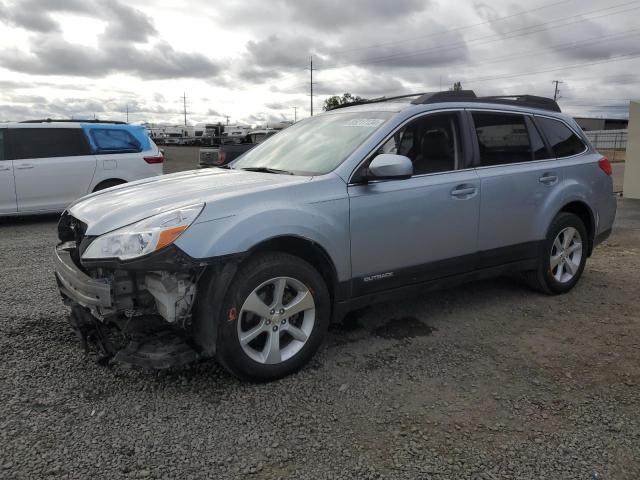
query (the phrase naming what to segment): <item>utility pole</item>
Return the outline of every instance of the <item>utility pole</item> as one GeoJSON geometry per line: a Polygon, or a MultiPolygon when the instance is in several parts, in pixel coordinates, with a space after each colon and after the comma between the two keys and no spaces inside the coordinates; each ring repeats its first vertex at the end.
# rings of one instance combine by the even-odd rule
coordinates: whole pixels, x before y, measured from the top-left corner
{"type": "Polygon", "coordinates": [[[230,119],[229,115],[225,115],[226,120],[226,124],[228,127],[229,123],[229,117],[230,119]]]}
{"type": "Polygon", "coordinates": [[[559,84],[565,83],[563,81],[555,80],[554,80],[551,82],[555,84],[554,99],[556,102],[560,97],[559,93],[560,95],[559,84]]]}
{"type": "Polygon", "coordinates": [[[187,119],[186,100],[186,93],[183,93],[183,102],[184,120],[184,125],[187,126],[187,119]]]}
{"type": "Polygon", "coordinates": [[[313,84],[314,86],[313,77],[313,70],[314,72],[313,63],[313,56],[311,56],[310,59],[310,115],[313,116],[313,84]]]}
{"type": "Polygon", "coordinates": [[[298,107],[296,106],[295,106],[291,108],[295,109],[294,110],[294,123],[298,122],[297,121],[297,111],[298,107]]]}

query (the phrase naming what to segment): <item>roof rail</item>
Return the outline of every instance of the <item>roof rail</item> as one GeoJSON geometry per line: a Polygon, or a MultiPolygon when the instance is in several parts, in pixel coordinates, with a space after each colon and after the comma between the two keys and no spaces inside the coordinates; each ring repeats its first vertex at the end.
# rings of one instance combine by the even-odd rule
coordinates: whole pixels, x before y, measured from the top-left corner
{"type": "Polygon", "coordinates": [[[94,123],[117,124],[127,124],[127,122],[111,120],[87,119],[56,119],[46,118],[48,119],[30,120],[26,120],[18,123],[58,123],[63,122],[70,123],[68,122],[79,123],[94,123]]]}
{"type": "Polygon", "coordinates": [[[377,103],[412,97],[426,95],[423,93],[415,93],[409,94],[389,97],[385,97],[385,96],[372,99],[366,99],[354,102],[346,103],[329,108],[328,111],[332,110],[364,104],[377,103]]]}
{"type": "Polygon", "coordinates": [[[470,90],[461,90],[459,91],[447,91],[426,93],[411,102],[414,104],[423,104],[447,102],[473,102],[492,103],[534,108],[559,112],[562,112],[556,101],[552,99],[544,97],[531,95],[509,95],[495,96],[477,97],[474,91],[470,90]]]}

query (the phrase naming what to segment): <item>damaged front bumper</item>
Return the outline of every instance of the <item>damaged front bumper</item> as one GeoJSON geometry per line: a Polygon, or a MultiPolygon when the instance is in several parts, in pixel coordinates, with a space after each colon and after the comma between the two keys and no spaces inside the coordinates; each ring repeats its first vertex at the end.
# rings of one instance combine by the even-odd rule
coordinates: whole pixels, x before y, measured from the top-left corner
{"type": "Polygon", "coordinates": [[[169,272],[160,270],[132,271],[103,267],[87,269],[80,264],[76,241],[68,241],[57,246],[54,254],[55,277],[61,294],[66,304],[72,307],[70,324],[86,351],[92,352],[100,363],[119,362],[150,368],[162,369],[191,363],[201,356],[191,342],[190,319],[196,291],[196,283],[204,268],[195,265],[183,271],[169,272]]]}

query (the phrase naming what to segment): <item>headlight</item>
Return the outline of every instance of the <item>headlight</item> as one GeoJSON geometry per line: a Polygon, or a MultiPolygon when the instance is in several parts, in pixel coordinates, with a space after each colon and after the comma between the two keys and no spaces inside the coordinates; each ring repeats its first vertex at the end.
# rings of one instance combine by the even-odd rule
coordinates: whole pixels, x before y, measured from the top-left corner
{"type": "Polygon", "coordinates": [[[192,224],[204,207],[204,203],[184,207],[170,211],[161,213],[117,230],[105,234],[97,238],[91,243],[82,256],[83,259],[119,258],[121,261],[142,256],[161,249],[171,244],[192,224]]]}

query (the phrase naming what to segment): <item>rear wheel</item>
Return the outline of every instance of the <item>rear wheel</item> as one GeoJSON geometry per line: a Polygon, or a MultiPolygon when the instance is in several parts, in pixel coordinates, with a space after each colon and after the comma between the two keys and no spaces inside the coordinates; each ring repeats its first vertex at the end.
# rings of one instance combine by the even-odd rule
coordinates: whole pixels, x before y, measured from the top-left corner
{"type": "Polygon", "coordinates": [[[549,229],[537,270],[532,272],[528,272],[528,279],[531,286],[540,291],[550,294],[559,294],[567,292],[573,288],[579,280],[586,264],[588,240],[587,230],[580,218],[572,213],[562,212],[556,216],[549,229]]]}
{"type": "Polygon", "coordinates": [[[298,257],[281,253],[268,253],[256,257],[241,267],[226,296],[219,325],[216,358],[231,373],[243,379],[258,381],[267,381],[283,377],[296,371],[306,364],[317,350],[325,336],[330,319],[330,297],[326,286],[320,274],[309,264],[298,257]]]}
{"type": "Polygon", "coordinates": [[[126,183],[126,181],[113,179],[114,180],[107,180],[100,183],[94,188],[93,192],[96,192],[108,188],[126,183]]]}

